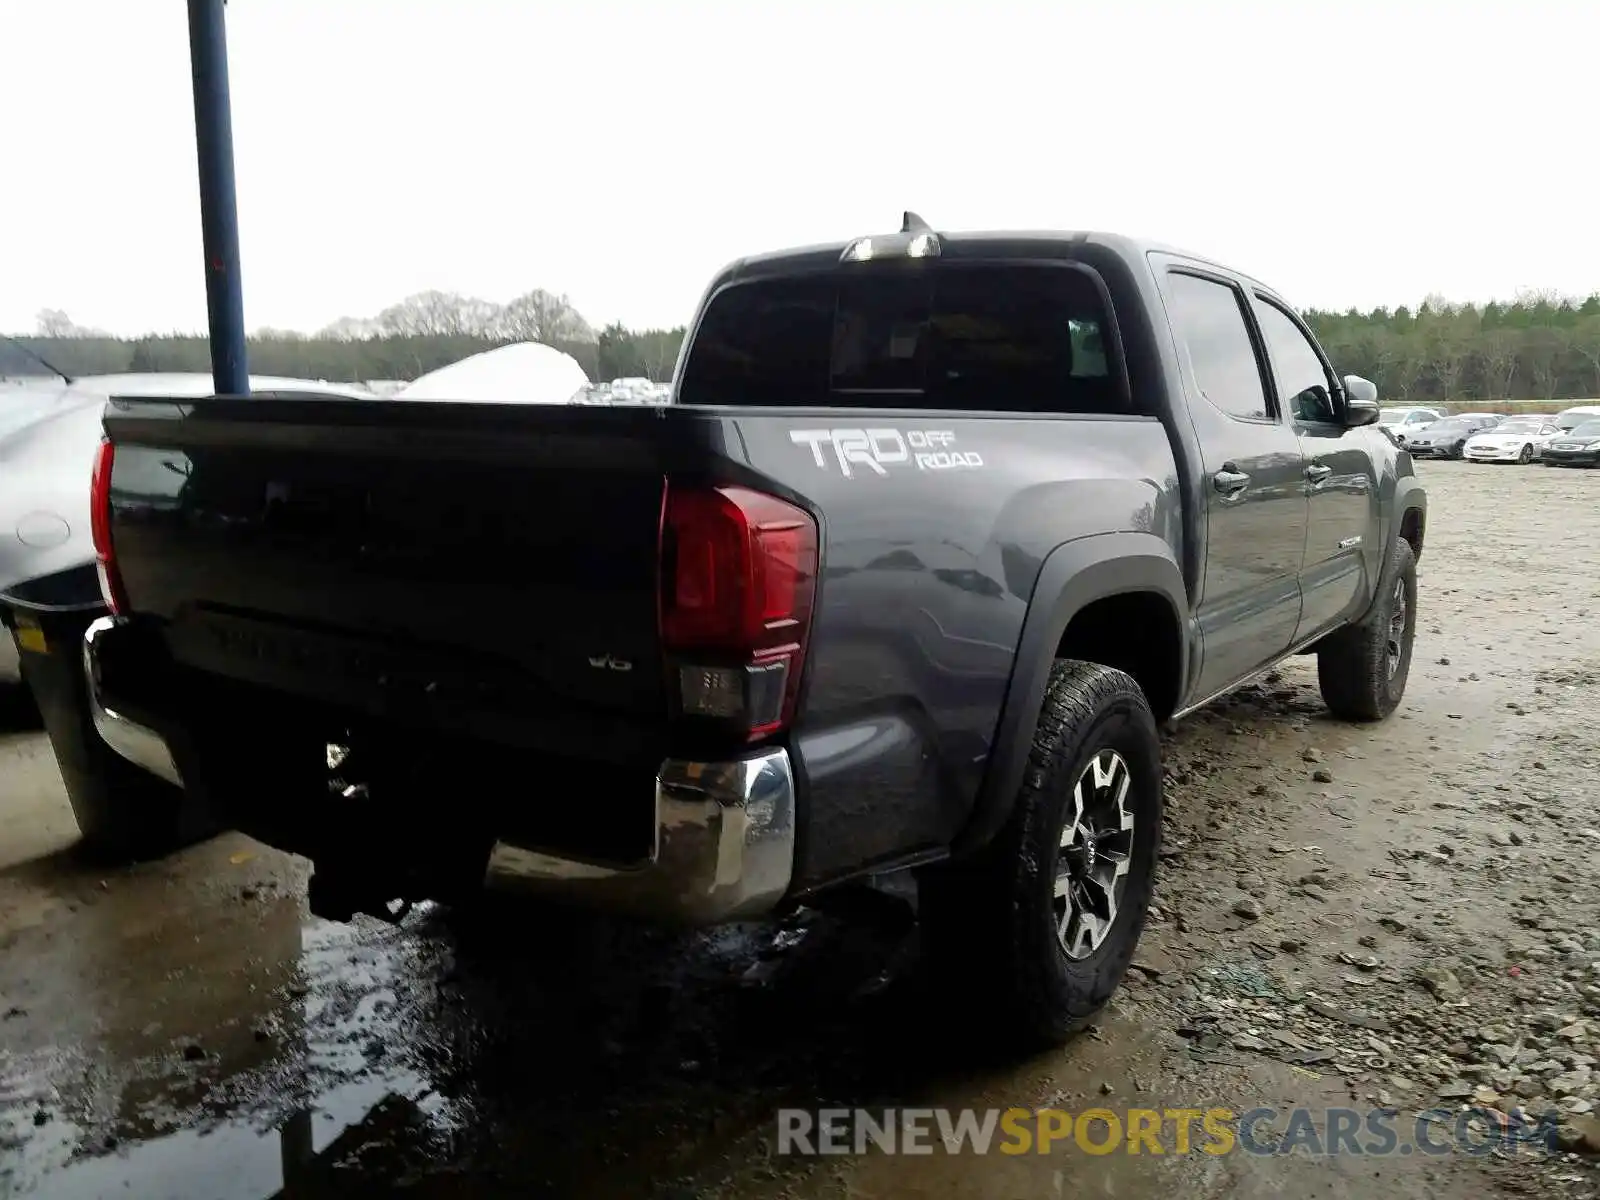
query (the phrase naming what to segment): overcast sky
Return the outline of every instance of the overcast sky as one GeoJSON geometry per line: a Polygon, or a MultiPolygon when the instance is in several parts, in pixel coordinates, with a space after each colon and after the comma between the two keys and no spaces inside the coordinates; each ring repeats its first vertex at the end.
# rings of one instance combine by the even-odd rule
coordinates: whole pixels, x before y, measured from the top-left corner
{"type": "MultiPolygon", "coordinates": [[[[1600,287],[1600,169],[1594,165],[1594,50],[1600,7],[1584,3],[1279,0],[1258,4],[1145,0],[924,0],[920,3],[657,0],[230,0],[228,15],[247,323],[312,330],[342,315],[368,315],[412,291],[440,287],[503,301],[536,285],[568,294],[592,321],[667,326],[686,320],[713,270],[743,253],[894,228],[908,206],[939,228],[1111,228],[1185,246],[1257,275],[1302,306],[1399,305],[1437,290],[1452,298],[1506,298],[1528,286],[1584,295],[1600,287]]],[[[0,180],[0,329],[28,331],[42,306],[121,333],[206,326],[185,11],[179,0],[0,0],[0,103],[7,144],[0,180]]]]}

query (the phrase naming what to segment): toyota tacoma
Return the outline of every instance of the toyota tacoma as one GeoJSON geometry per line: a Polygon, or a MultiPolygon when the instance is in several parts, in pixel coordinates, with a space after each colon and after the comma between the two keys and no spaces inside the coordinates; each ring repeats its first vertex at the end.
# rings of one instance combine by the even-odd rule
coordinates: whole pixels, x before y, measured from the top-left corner
{"type": "Polygon", "coordinates": [[[942,234],[909,213],[898,232],[742,259],[715,276],[689,329],[669,403],[625,408],[277,396],[113,400],[92,484],[95,538],[109,615],[88,630],[85,652],[98,725],[120,752],[180,784],[207,818],[313,860],[312,908],[339,919],[422,898],[456,902],[495,882],[650,918],[703,924],[775,913],[886,872],[912,871],[931,959],[957,964],[1019,1032],[1059,1041],[1105,1003],[1134,953],[1153,888],[1163,801],[1159,727],[1294,654],[1314,654],[1323,697],[1339,718],[1379,721],[1400,704],[1410,664],[1427,503],[1407,454],[1379,431],[1376,387],[1337,373],[1295,309],[1264,285],[1221,264],[1117,236],[1087,233],[942,234]]]}

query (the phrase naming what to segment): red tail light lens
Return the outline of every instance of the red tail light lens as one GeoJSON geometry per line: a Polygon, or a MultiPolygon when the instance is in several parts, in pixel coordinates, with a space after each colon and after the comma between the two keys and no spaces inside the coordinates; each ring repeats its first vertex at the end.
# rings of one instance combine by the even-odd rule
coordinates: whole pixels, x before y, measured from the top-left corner
{"type": "Polygon", "coordinates": [[[662,516],[661,639],[677,676],[683,714],[734,722],[751,740],[778,731],[791,719],[809,631],[819,557],[816,521],[804,510],[775,497],[740,487],[686,488],[669,484],[662,516]]]}
{"type": "Polygon", "coordinates": [[[96,555],[102,597],[113,614],[125,613],[128,607],[116,563],[110,529],[111,507],[110,487],[114,460],[114,447],[108,439],[102,439],[97,450],[91,478],[90,512],[92,541],[96,555]]]}

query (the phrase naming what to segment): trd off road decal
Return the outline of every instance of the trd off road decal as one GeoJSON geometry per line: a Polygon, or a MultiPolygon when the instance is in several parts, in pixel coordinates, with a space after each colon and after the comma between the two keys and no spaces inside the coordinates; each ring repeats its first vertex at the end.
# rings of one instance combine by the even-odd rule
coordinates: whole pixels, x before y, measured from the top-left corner
{"type": "Polygon", "coordinates": [[[830,461],[835,461],[843,477],[852,478],[859,467],[881,476],[887,475],[890,468],[904,464],[917,470],[934,471],[977,469],[985,466],[979,452],[956,450],[956,435],[950,430],[900,430],[889,428],[792,429],[789,436],[795,444],[810,447],[817,468],[829,470],[830,461]]]}

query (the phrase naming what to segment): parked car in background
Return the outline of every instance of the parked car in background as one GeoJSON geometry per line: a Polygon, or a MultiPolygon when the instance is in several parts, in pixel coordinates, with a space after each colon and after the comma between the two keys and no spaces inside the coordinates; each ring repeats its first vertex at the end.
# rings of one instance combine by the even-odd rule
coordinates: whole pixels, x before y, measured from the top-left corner
{"type": "Polygon", "coordinates": [[[1475,434],[1468,438],[1463,456],[1467,461],[1529,463],[1540,456],[1546,444],[1562,431],[1550,416],[1539,415],[1509,417],[1494,427],[1475,434]]]}
{"type": "Polygon", "coordinates": [[[1480,429],[1492,428],[1506,419],[1509,414],[1485,412],[1470,412],[1450,414],[1451,419],[1467,419],[1476,422],[1480,429]]]}
{"type": "Polygon", "coordinates": [[[1423,407],[1396,407],[1381,409],[1379,424],[1401,443],[1406,443],[1411,436],[1447,415],[1441,410],[1423,407]]]}
{"type": "Polygon", "coordinates": [[[1564,431],[1570,431],[1579,425],[1592,420],[1600,419],[1600,406],[1575,406],[1558,412],[1552,420],[1564,431]]]}
{"type": "MultiPolygon", "coordinates": [[[[213,383],[210,373],[137,373],[68,377],[13,340],[0,337],[0,374],[9,380],[0,392],[0,711],[31,719],[35,706],[50,739],[83,839],[80,849],[111,858],[144,853],[143,826],[132,795],[151,791],[122,769],[122,760],[101,747],[91,719],[81,668],[82,628],[104,611],[97,574],[86,476],[101,440],[103,412],[110,396],[157,395],[179,400],[212,395],[213,383]]],[[[355,385],[269,376],[250,376],[257,394],[376,401],[371,392],[355,385]]],[[[188,468],[175,459],[156,468],[175,477],[188,468]]]]}
{"type": "Polygon", "coordinates": [[[1499,423],[1500,417],[1487,414],[1468,414],[1444,417],[1406,439],[1406,448],[1416,457],[1462,458],[1467,440],[1474,434],[1499,423]]]}
{"type": "Polygon", "coordinates": [[[1593,467],[1600,463],[1600,413],[1594,419],[1580,424],[1552,439],[1545,448],[1541,457],[1546,466],[1582,466],[1593,467]]]}

